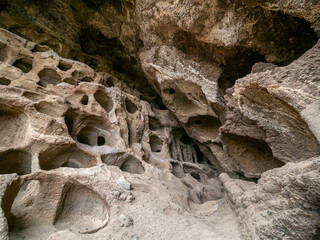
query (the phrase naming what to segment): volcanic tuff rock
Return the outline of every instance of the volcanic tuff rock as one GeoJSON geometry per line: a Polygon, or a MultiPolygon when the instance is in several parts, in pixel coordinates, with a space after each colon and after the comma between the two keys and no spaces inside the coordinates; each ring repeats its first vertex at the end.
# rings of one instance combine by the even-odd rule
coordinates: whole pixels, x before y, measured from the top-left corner
{"type": "Polygon", "coordinates": [[[256,186],[248,186],[248,182],[243,188],[243,181],[230,179],[224,172],[220,177],[226,189],[234,208],[238,215],[242,235],[243,239],[317,239],[319,235],[320,213],[319,211],[320,195],[319,183],[320,179],[320,159],[317,157],[298,163],[288,163],[286,166],[265,172],[256,186]]]}
{"type": "MultiPolygon", "coordinates": [[[[106,234],[113,238],[121,238],[129,232],[115,228],[119,225],[118,217],[127,212],[141,220],[137,224],[134,218],[124,225],[131,227],[133,221],[135,230],[130,230],[129,240],[135,234],[147,239],[156,232],[159,239],[172,238],[175,234],[175,228],[165,234],[159,229],[174,224],[169,220],[164,221],[167,214],[175,216],[187,214],[196,216],[190,218],[193,228],[185,234],[190,237],[200,235],[205,238],[216,235],[210,230],[206,230],[202,233],[193,230],[202,223],[195,219],[201,212],[210,211],[231,225],[232,231],[220,230],[217,236],[223,235],[237,240],[237,222],[226,202],[223,195],[217,171],[200,152],[192,139],[188,137],[173,115],[167,110],[156,109],[147,102],[139,99],[136,92],[131,90],[118,80],[106,73],[98,73],[84,64],[59,57],[56,53],[49,49],[23,39],[4,30],[0,31],[2,50],[0,98],[1,120],[1,152],[0,157],[2,180],[2,201],[1,234],[5,240],[9,229],[9,238],[18,239],[25,236],[29,239],[61,239],[59,231],[71,229],[71,235],[75,238],[98,232],[95,238],[105,239],[106,234]],[[138,234],[145,222],[154,219],[153,231],[138,234]],[[149,207],[149,211],[161,211],[155,214],[147,215],[149,219],[141,219],[145,203],[149,207]],[[127,205],[116,202],[124,197],[134,205],[127,205]],[[192,206],[206,202],[210,203],[192,210],[192,206]],[[132,185],[134,196],[128,192],[130,188],[126,185],[132,185]],[[115,197],[115,190],[123,196],[115,197]],[[223,217],[224,212],[229,212],[227,218],[223,217]],[[131,94],[119,89],[128,89],[131,94]]],[[[178,222],[176,228],[180,228],[184,225],[178,222]]]]}
{"type": "Polygon", "coordinates": [[[72,0],[62,1],[0,0],[0,57],[0,239],[253,239],[319,239],[320,209],[319,168],[320,140],[320,2],[308,0],[227,1],[213,0],[140,0],[72,0]]]}

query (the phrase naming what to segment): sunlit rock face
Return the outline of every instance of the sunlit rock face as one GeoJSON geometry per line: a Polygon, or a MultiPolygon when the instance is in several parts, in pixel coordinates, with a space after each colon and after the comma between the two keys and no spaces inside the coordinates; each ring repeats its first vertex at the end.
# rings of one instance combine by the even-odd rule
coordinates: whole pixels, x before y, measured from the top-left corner
{"type": "Polygon", "coordinates": [[[315,1],[219,1],[204,1],[114,0],[47,1],[0,1],[0,239],[232,239],[318,239],[320,221],[319,196],[320,114],[320,4],[315,1]]]}

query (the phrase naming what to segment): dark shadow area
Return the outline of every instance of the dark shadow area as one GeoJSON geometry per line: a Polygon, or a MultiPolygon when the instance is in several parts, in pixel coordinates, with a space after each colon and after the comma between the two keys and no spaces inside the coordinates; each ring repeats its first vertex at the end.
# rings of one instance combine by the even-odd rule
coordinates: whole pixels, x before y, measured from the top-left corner
{"type": "Polygon", "coordinates": [[[87,95],[84,95],[81,100],[81,104],[86,105],[88,105],[88,102],[89,100],[87,95]]]}
{"type": "Polygon", "coordinates": [[[23,175],[31,173],[31,167],[32,157],[30,153],[24,151],[14,150],[9,150],[9,151],[1,155],[0,156],[0,174],[9,174],[16,173],[19,175],[23,175]]]}
{"type": "Polygon", "coordinates": [[[63,71],[67,71],[72,68],[72,64],[62,60],[60,60],[58,66],[59,69],[63,71]]]}
{"type": "Polygon", "coordinates": [[[49,149],[39,154],[39,164],[41,169],[44,170],[50,170],[55,169],[61,167],[84,168],[88,168],[92,167],[96,165],[96,158],[79,149],[73,146],[65,146],[58,149],[49,149]]]}
{"type": "Polygon", "coordinates": [[[126,109],[129,113],[133,114],[138,111],[138,107],[133,102],[127,98],[126,97],[125,103],[126,109]]]}
{"type": "Polygon", "coordinates": [[[177,33],[174,39],[175,46],[180,50],[190,56],[196,61],[209,61],[222,68],[223,72],[219,80],[219,86],[224,90],[233,86],[235,81],[240,78],[245,76],[250,73],[254,63],[259,62],[266,62],[265,55],[270,54],[276,56],[272,63],[281,66],[287,65],[301,56],[305,52],[316,44],[318,37],[311,27],[310,23],[300,18],[290,16],[279,11],[269,11],[257,7],[251,10],[247,18],[256,23],[253,26],[254,41],[261,44],[253,50],[242,46],[224,47],[220,47],[216,45],[202,42],[196,39],[193,34],[181,31],[177,33]]]}
{"type": "Polygon", "coordinates": [[[243,176],[247,178],[259,178],[262,173],[269,170],[280,167],[284,166],[285,164],[274,157],[272,151],[269,146],[265,141],[252,138],[244,136],[239,136],[231,134],[223,134],[223,140],[225,149],[230,157],[232,157],[235,162],[239,167],[242,172],[243,176]]]}
{"type": "Polygon", "coordinates": [[[31,72],[30,71],[32,68],[32,60],[30,59],[25,58],[21,58],[17,60],[13,63],[13,64],[14,67],[18,68],[25,73],[31,72]]]}
{"type": "Polygon", "coordinates": [[[94,92],[94,97],[95,99],[106,112],[109,113],[111,112],[114,106],[114,105],[113,101],[111,97],[109,97],[107,93],[101,90],[98,90],[95,94],[94,92]]]}
{"type": "Polygon", "coordinates": [[[171,135],[172,141],[170,145],[170,150],[171,158],[182,162],[189,162],[194,163],[211,165],[209,161],[200,149],[193,139],[188,136],[184,129],[180,128],[174,130],[171,135]]]}
{"type": "Polygon", "coordinates": [[[6,86],[10,85],[11,81],[9,79],[2,77],[0,77],[0,85],[5,85],[6,86]]]}

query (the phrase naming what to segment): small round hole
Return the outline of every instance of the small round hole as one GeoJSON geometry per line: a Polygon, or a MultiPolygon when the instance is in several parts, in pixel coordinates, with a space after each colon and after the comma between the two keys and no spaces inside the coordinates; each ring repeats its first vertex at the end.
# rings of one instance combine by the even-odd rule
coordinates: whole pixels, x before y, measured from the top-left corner
{"type": "Polygon", "coordinates": [[[101,136],[100,135],[97,139],[97,142],[98,146],[101,146],[105,144],[105,138],[101,136]]]}
{"type": "Polygon", "coordinates": [[[201,125],[201,121],[198,120],[196,121],[195,122],[196,125],[201,125]]]}
{"type": "Polygon", "coordinates": [[[114,83],[113,77],[109,77],[106,81],[106,85],[110,87],[114,87],[115,86],[114,83]]]}
{"type": "Polygon", "coordinates": [[[170,94],[174,94],[175,93],[175,89],[171,88],[170,87],[169,92],[170,94]]]}
{"type": "Polygon", "coordinates": [[[81,102],[83,105],[87,105],[88,103],[88,96],[86,95],[84,95],[81,100],[81,102]]]}

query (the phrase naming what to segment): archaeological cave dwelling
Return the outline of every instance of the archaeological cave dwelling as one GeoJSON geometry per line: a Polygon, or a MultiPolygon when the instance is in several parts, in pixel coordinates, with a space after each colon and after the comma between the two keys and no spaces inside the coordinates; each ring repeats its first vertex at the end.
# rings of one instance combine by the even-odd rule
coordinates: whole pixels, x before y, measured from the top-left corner
{"type": "Polygon", "coordinates": [[[320,240],[320,0],[0,0],[0,240],[320,240]]]}

